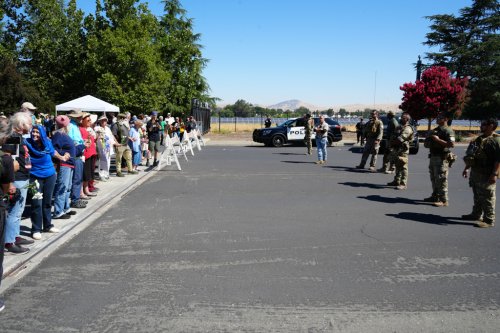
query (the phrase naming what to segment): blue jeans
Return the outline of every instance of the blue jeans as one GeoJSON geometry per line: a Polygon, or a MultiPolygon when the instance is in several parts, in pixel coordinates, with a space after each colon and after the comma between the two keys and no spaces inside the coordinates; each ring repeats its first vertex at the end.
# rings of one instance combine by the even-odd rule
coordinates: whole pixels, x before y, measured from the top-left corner
{"type": "Polygon", "coordinates": [[[82,189],[83,173],[84,163],[81,158],[75,158],[75,166],[72,179],[72,187],[71,191],[70,198],[72,202],[76,201],[80,199],[81,189],[82,189]]]}
{"type": "Polygon", "coordinates": [[[72,182],[73,168],[61,166],[59,172],[57,173],[57,177],[54,192],[54,212],[53,216],[58,217],[62,215],[70,209],[70,197],[72,186],[72,182]]]}
{"type": "Polygon", "coordinates": [[[23,180],[21,181],[16,181],[12,184],[21,192],[19,196],[15,202],[10,204],[8,210],[5,227],[5,243],[15,243],[15,238],[20,235],[20,223],[21,219],[24,209],[26,201],[27,195],[27,185],[29,184],[29,180],[23,180]]]}
{"type": "Polygon", "coordinates": [[[328,141],[327,137],[316,137],[316,144],[318,155],[318,160],[321,161],[326,161],[327,159],[327,150],[326,148],[328,141]]]}
{"type": "Polygon", "coordinates": [[[33,198],[31,204],[31,211],[32,233],[39,232],[43,230],[48,230],[53,226],[51,222],[52,218],[51,214],[52,206],[52,197],[57,177],[57,175],[55,174],[46,178],[38,178],[32,175],[30,177],[30,183],[33,183],[38,180],[39,186],[38,192],[43,194],[43,199],[37,199],[33,198]]]}
{"type": "Polygon", "coordinates": [[[2,207],[0,207],[0,285],[2,279],[3,273],[3,269],[4,249],[4,244],[5,246],[4,240],[5,232],[5,228],[6,210],[2,207]]]}

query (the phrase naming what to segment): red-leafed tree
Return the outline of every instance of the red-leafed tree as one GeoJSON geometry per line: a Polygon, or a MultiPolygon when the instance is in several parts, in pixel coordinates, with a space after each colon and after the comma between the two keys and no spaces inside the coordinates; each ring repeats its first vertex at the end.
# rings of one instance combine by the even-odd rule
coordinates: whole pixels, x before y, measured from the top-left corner
{"type": "Polygon", "coordinates": [[[421,78],[414,83],[405,83],[400,88],[403,92],[402,104],[398,107],[411,115],[411,117],[417,120],[424,119],[428,119],[430,128],[432,120],[436,118],[439,113],[446,113],[452,119],[454,115],[459,115],[465,104],[467,93],[466,87],[468,82],[467,78],[454,78],[446,67],[440,66],[433,66],[424,71],[421,78]]]}

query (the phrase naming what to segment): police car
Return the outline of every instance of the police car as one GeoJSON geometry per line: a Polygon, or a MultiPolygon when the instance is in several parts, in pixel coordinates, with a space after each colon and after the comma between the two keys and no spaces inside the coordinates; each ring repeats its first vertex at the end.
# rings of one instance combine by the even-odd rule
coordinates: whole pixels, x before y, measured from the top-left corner
{"type": "MultiPolygon", "coordinates": [[[[305,135],[305,117],[290,119],[275,127],[259,129],[255,129],[253,133],[253,142],[263,143],[267,146],[277,147],[281,147],[285,144],[290,143],[296,143],[303,142],[305,135]]],[[[330,118],[325,117],[325,122],[329,125],[328,138],[328,145],[342,140],[341,126],[338,122],[330,118]]],[[[319,117],[314,117],[314,126],[318,126],[319,122],[319,117]]],[[[315,134],[313,131],[312,136],[313,142],[314,144],[315,134]]]]}

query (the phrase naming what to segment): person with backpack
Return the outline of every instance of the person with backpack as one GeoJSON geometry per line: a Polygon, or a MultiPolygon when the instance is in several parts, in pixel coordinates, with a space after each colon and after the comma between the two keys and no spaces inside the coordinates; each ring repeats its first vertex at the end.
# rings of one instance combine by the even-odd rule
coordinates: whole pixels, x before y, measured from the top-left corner
{"type": "Polygon", "coordinates": [[[401,122],[396,130],[395,139],[391,143],[393,156],[390,158],[394,161],[396,168],[394,180],[386,185],[390,186],[395,186],[397,190],[407,190],[408,174],[408,159],[410,142],[413,138],[414,132],[410,122],[411,118],[409,114],[405,112],[401,117],[401,122]]]}
{"type": "Polygon", "coordinates": [[[115,139],[114,147],[116,155],[116,177],[122,177],[126,176],[122,172],[122,157],[126,162],[128,170],[128,174],[138,174],[138,171],[133,170],[132,163],[132,152],[128,145],[129,137],[129,125],[125,114],[120,113],[118,116],[118,121],[112,125],[111,130],[113,135],[115,139]]]}
{"type": "Polygon", "coordinates": [[[363,135],[363,131],[365,124],[363,118],[360,118],[360,120],[355,126],[356,131],[357,143],[358,144],[360,143],[361,146],[364,146],[364,143],[365,139],[363,135]]]}
{"type": "Polygon", "coordinates": [[[431,131],[425,140],[424,146],[429,149],[429,169],[432,186],[432,193],[430,197],[424,199],[425,202],[430,202],[437,207],[443,207],[448,206],[448,173],[450,164],[448,156],[451,154],[450,148],[454,148],[455,135],[454,131],[448,125],[448,116],[445,114],[440,114],[436,119],[438,126],[431,131]]]}
{"type": "Polygon", "coordinates": [[[470,143],[468,147],[464,158],[465,166],[462,174],[464,178],[469,178],[469,185],[473,191],[473,206],[471,214],[462,215],[463,220],[477,221],[477,227],[482,228],[494,227],[495,217],[496,195],[496,183],[498,179],[500,170],[500,135],[496,134],[495,131],[498,125],[498,120],[494,118],[482,121],[481,126],[481,135],[470,143]],[[470,176],[467,174],[470,168],[470,176]]]}

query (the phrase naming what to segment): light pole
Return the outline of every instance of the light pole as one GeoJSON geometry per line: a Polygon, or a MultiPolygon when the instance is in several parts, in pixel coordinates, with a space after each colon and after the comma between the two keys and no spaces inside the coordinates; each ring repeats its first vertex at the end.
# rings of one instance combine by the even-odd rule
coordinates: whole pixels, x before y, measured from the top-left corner
{"type": "Polygon", "coordinates": [[[416,79],[417,81],[420,80],[421,76],[422,66],[422,62],[419,54],[418,59],[416,66],[416,79]]]}

